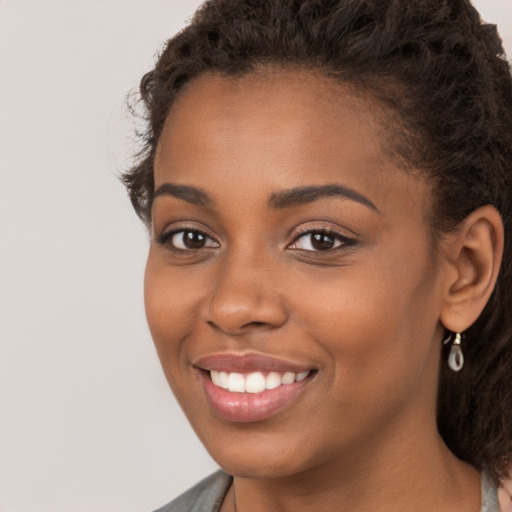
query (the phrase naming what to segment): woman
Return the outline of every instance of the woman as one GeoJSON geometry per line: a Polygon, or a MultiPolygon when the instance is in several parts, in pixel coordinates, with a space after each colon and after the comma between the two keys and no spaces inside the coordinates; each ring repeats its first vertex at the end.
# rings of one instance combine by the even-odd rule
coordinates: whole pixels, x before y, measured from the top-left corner
{"type": "Polygon", "coordinates": [[[184,30],[168,42],[154,69],[141,80],[141,92],[148,116],[145,152],[124,178],[135,209],[153,233],[145,280],[146,314],[167,381],[200,439],[223,470],[161,510],[256,511],[291,510],[496,511],[496,483],[506,475],[512,452],[511,246],[508,235],[512,230],[512,86],[510,71],[494,27],[483,24],[467,0],[244,0],[207,1],[184,30]]]}
{"type": "MultiPolygon", "coordinates": [[[[509,476],[509,478],[505,479],[502,484],[498,492],[499,503],[501,512],[512,512],[512,480],[509,476]]],[[[512,473],[509,470],[509,475],[512,473]]]]}

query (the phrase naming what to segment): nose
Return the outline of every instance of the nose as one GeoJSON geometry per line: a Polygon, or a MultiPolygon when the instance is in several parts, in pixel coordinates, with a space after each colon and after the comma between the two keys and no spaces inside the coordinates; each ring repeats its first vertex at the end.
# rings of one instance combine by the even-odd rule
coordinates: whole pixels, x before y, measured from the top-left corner
{"type": "Polygon", "coordinates": [[[240,336],[256,330],[277,328],[283,325],[287,319],[287,314],[281,294],[277,290],[275,276],[270,265],[265,265],[260,258],[250,255],[246,257],[233,257],[228,259],[220,264],[215,275],[213,289],[209,299],[206,315],[206,320],[209,325],[231,336],[240,336]]]}

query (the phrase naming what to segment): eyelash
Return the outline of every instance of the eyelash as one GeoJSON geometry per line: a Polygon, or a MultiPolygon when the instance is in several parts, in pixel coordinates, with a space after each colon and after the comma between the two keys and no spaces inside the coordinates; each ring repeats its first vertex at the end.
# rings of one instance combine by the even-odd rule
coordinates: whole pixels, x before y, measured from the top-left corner
{"type": "MultiPolygon", "coordinates": [[[[310,229],[298,234],[288,248],[309,235],[311,237],[309,242],[310,246],[313,246],[313,242],[312,237],[315,235],[321,237],[325,237],[333,239],[335,244],[339,242],[338,244],[324,250],[315,250],[300,248],[293,248],[293,250],[298,250],[311,253],[332,253],[332,252],[345,250],[351,246],[355,245],[356,241],[352,238],[342,235],[335,231],[327,229],[310,229]]],[[[320,242],[322,240],[316,239],[320,242]]]]}
{"type": "Polygon", "coordinates": [[[220,245],[209,235],[205,232],[194,228],[182,228],[178,229],[175,229],[167,232],[163,232],[155,241],[160,245],[165,246],[171,250],[175,252],[183,253],[191,251],[195,251],[210,247],[216,248],[220,245]],[[172,239],[177,235],[182,233],[182,241],[183,237],[186,233],[192,234],[198,236],[204,237],[205,240],[213,242],[216,245],[212,246],[206,246],[195,248],[178,248],[172,243],[172,239]]]}
{"type": "MultiPolygon", "coordinates": [[[[295,238],[292,243],[287,246],[288,249],[296,250],[311,253],[330,253],[344,250],[355,244],[356,240],[340,234],[335,231],[327,229],[310,229],[298,234],[295,238]],[[312,238],[316,234],[318,243],[322,243],[322,239],[317,237],[323,237],[332,239],[334,246],[324,250],[306,249],[299,247],[293,247],[297,242],[306,237],[310,236],[309,246],[313,247],[314,242],[312,238]]],[[[162,233],[156,240],[159,245],[166,246],[171,250],[178,253],[194,252],[210,248],[218,248],[219,244],[209,235],[205,232],[197,229],[193,229],[181,228],[162,233]],[[202,247],[192,248],[188,247],[180,248],[171,242],[176,235],[182,234],[182,241],[186,233],[205,238],[206,243],[210,240],[210,245],[203,245],[202,247]]]]}

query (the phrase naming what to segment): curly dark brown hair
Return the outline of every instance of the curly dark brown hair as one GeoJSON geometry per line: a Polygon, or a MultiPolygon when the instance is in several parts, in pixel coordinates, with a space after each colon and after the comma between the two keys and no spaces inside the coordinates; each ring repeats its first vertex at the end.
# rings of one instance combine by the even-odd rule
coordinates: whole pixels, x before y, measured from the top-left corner
{"type": "Polygon", "coordinates": [[[147,131],[143,135],[144,150],[138,156],[135,166],[124,174],[123,179],[137,214],[150,226],[154,187],[153,164],[156,148],[167,114],[179,92],[190,81],[208,71],[236,77],[267,65],[307,69],[353,86],[381,102],[394,120],[392,134],[394,153],[411,168],[420,168],[434,186],[433,233],[443,233],[455,228],[470,212],[485,204],[494,205],[502,216],[506,234],[504,259],[495,291],[478,321],[466,331],[464,346],[466,364],[460,373],[455,374],[442,365],[440,376],[438,415],[439,430],[450,449],[458,456],[497,479],[503,477],[512,458],[512,239],[512,78],[495,26],[482,23],[478,13],[468,0],[209,0],[199,9],[187,27],[167,42],[153,70],[144,76],[140,85],[141,100],[146,111],[147,131]]]}

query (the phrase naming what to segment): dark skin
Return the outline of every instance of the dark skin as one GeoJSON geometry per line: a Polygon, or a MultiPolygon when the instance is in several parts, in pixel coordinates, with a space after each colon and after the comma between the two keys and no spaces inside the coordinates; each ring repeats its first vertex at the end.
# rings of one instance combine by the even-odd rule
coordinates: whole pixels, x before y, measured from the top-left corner
{"type": "MultiPolygon", "coordinates": [[[[509,477],[502,482],[498,494],[499,501],[501,512],[512,512],[512,478],[509,477]]],[[[512,475],[512,472],[508,473],[512,475]]]]}
{"type": "Polygon", "coordinates": [[[385,125],[379,124],[376,103],[356,97],[340,84],[305,73],[266,71],[235,80],[207,74],[190,83],[172,107],[159,142],[155,165],[155,189],[162,191],[153,204],[153,237],[146,270],[145,297],[148,322],[167,380],[196,432],[214,459],[235,479],[221,510],[238,512],[319,510],[479,512],[480,508],[480,478],[475,469],[452,456],[436,429],[436,396],[441,343],[445,330],[462,332],[478,318],[495,284],[503,246],[503,230],[499,214],[489,205],[476,210],[453,232],[434,244],[429,219],[432,189],[419,173],[404,172],[391,156],[385,125]],[[209,404],[195,361],[200,357],[226,353],[271,355],[314,370],[299,398],[264,420],[242,423],[221,418],[209,404]],[[301,187],[321,187],[327,184],[339,186],[345,193],[321,194],[306,201],[276,206],[275,198],[301,187]],[[319,244],[314,235],[327,236],[319,244]]]}

